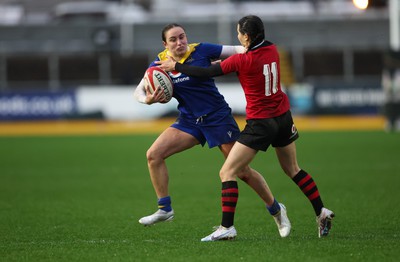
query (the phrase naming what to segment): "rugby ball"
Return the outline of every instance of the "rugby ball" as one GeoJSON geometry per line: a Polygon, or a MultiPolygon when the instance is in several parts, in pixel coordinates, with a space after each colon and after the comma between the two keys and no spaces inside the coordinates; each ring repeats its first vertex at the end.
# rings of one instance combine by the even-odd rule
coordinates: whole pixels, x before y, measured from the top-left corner
{"type": "Polygon", "coordinates": [[[149,87],[150,92],[153,93],[159,86],[162,89],[165,95],[165,102],[169,102],[171,100],[173,93],[173,82],[169,75],[165,71],[160,68],[156,66],[147,69],[144,76],[144,79],[146,83],[149,87]]]}

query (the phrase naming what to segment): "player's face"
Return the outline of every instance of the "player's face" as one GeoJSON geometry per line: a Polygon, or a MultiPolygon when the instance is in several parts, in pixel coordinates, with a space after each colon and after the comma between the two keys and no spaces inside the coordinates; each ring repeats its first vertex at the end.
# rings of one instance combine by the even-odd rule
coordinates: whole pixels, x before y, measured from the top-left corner
{"type": "Polygon", "coordinates": [[[166,41],[167,42],[163,42],[165,48],[169,50],[169,52],[171,52],[174,57],[180,57],[184,56],[187,50],[187,39],[185,31],[180,27],[174,27],[167,31],[165,35],[166,41]]]}
{"type": "Polygon", "coordinates": [[[242,34],[239,30],[239,25],[237,25],[237,30],[238,36],[237,36],[239,41],[243,47],[247,48],[248,47],[250,43],[249,42],[249,38],[247,34],[242,34]]]}

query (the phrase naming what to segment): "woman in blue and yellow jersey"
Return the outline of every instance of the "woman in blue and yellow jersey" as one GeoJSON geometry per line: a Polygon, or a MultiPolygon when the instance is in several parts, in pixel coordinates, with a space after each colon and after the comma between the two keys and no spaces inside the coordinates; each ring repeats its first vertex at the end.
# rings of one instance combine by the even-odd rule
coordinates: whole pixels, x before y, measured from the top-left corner
{"type": "MultiPolygon", "coordinates": [[[[171,206],[171,199],[168,189],[169,176],[165,160],[170,156],[188,149],[200,144],[204,146],[206,142],[211,149],[217,145],[226,159],[233,145],[240,133],[238,126],[231,113],[231,109],[217,88],[213,78],[196,78],[177,72],[169,72],[174,84],[173,96],[178,102],[179,117],[171,126],[164,130],[147,151],[147,162],[152,183],[158,199],[158,210],[153,214],[142,218],[138,221],[144,225],[151,225],[158,222],[173,220],[174,212],[171,206]]],[[[156,66],[156,61],[165,60],[169,56],[182,63],[205,67],[209,67],[213,60],[226,58],[233,54],[246,52],[242,46],[229,46],[206,43],[188,44],[187,36],[183,27],[177,24],[169,24],[162,30],[162,39],[165,50],[159,54],[154,62],[150,66],[156,66]]],[[[281,221],[287,221],[286,212],[280,212],[280,205],[274,198],[264,178],[256,171],[246,166],[238,177],[255,190],[265,203],[268,210],[274,217],[278,227],[282,227],[281,221]]],[[[151,94],[142,79],[135,91],[135,97],[140,103],[150,104],[164,101],[164,94],[159,90],[151,94]]],[[[237,197],[234,191],[225,196],[231,198],[237,197]]]]}

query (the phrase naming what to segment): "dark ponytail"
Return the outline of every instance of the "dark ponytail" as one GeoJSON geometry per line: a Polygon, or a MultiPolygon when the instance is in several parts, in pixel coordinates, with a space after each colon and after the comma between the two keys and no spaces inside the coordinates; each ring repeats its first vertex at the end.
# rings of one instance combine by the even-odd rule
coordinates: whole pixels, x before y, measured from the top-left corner
{"type": "Polygon", "coordinates": [[[249,36],[250,40],[249,50],[256,45],[261,43],[265,38],[264,27],[262,20],[257,16],[253,15],[249,15],[240,19],[238,23],[239,27],[239,32],[242,34],[246,34],[249,36]]]}

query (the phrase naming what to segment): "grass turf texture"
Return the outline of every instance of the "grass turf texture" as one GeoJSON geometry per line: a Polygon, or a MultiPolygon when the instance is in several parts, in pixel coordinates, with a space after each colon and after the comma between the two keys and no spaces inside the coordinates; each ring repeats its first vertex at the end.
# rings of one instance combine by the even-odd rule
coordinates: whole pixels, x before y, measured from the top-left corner
{"type": "Polygon", "coordinates": [[[156,211],[156,198],[148,175],[145,152],[156,136],[152,135],[25,137],[0,137],[0,261],[288,261],[397,261],[400,254],[399,220],[400,148],[400,135],[375,131],[355,132],[302,132],[297,144],[299,164],[312,175],[317,184],[326,206],[335,211],[336,215],[330,237],[318,239],[314,213],[310,204],[297,187],[280,170],[273,150],[258,154],[252,166],[263,174],[278,200],[286,204],[293,228],[291,235],[285,239],[280,238],[273,220],[267,213],[261,200],[243,182],[239,182],[240,195],[235,222],[238,233],[237,240],[208,243],[201,243],[200,239],[211,232],[212,226],[219,224],[221,215],[220,204],[220,185],[218,172],[223,160],[219,150],[197,147],[167,159],[170,173],[170,191],[176,215],[174,222],[144,227],[137,222],[138,218],[156,211]]]}

